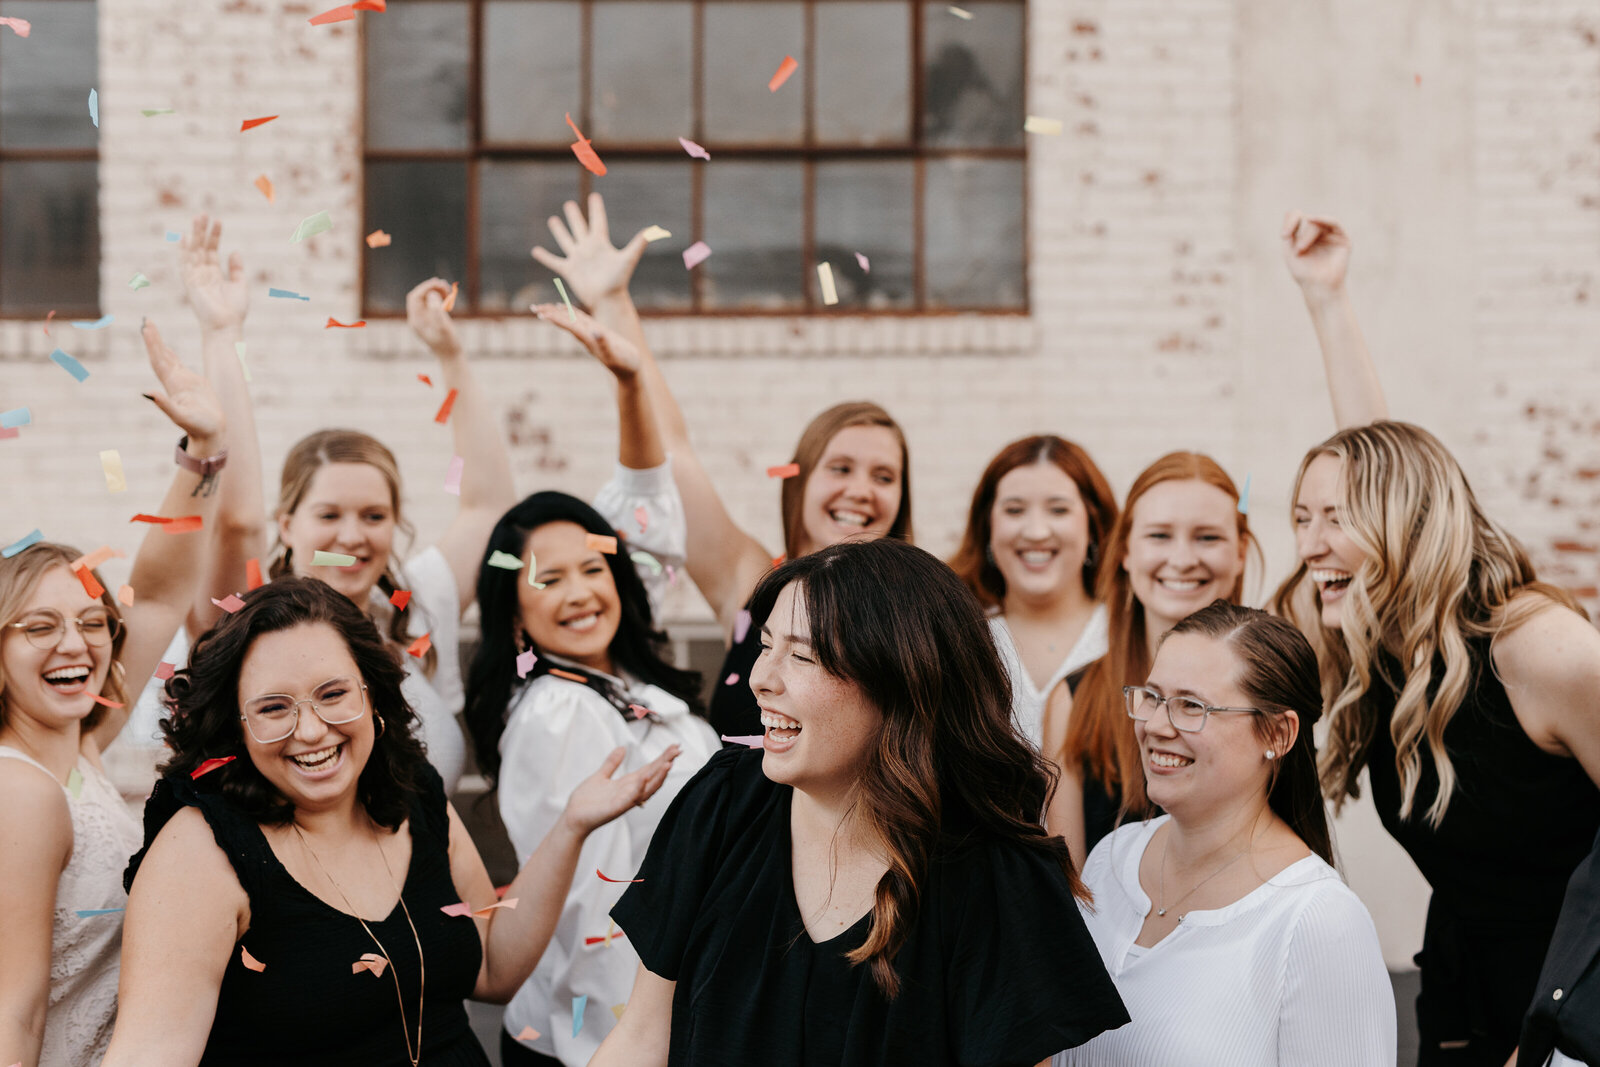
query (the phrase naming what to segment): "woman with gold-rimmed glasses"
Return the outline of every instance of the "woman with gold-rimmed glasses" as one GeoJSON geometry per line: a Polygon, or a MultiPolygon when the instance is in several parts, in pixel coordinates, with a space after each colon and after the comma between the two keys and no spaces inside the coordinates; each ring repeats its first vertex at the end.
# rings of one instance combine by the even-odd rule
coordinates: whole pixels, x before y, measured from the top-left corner
{"type": "Polygon", "coordinates": [[[1083,873],[1095,902],[1084,918],[1133,1021],[1055,1058],[1057,1066],[1180,1063],[1190,1067],[1369,1067],[1396,1062],[1395,1009],[1375,930],[1365,909],[1334,868],[1332,843],[1318,784],[1311,729],[1322,708],[1315,655],[1303,635],[1282,619],[1220,600],[1178,622],[1160,642],[1146,684],[1123,686],[1124,703],[1138,742],[1149,799],[1167,814],[1118,828],[1092,851],[1083,873]]]}

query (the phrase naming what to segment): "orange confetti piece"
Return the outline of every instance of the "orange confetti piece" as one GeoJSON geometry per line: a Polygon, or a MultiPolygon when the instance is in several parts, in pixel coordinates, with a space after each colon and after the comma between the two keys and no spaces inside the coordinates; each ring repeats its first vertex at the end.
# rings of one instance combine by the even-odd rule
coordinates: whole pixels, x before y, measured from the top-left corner
{"type": "Polygon", "coordinates": [[[603,881],[616,884],[632,884],[642,882],[644,879],[618,879],[607,876],[597,868],[596,871],[597,876],[603,881]]]}
{"type": "Polygon", "coordinates": [[[275,190],[273,184],[269,178],[263,174],[256,179],[254,184],[270,202],[275,202],[275,190]]]}
{"type": "Polygon", "coordinates": [[[365,240],[368,247],[372,249],[391,246],[392,240],[392,236],[380,229],[374,231],[366,236],[365,240]]]}
{"type": "Polygon", "coordinates": [[[89,568],[81,566],[73,569],[88,596],[93,599],[98,599],[104,594],[105,589],[97,580],[89,568]]]}
{"type": "Polygon", "coordinates": [[[426,374],[419,373],[416,377],[422,383],[432,388],[433,383],[430,377],[426,374]]]}
{"type": "Polygon", "coordinates": [[[592,142],[583,135],[568,113],[564,116],[567,123],[578,139],[571,147],[578,161],[588,170],[597,176],[604,176],[607,172],[607,168],[592,147],[592,142]]]}
{"type": "Polygon", "coordinates": [[[247,589],[252,590],[260,587],[264,582],[259,559],[251,558],[246,564],[247,589]]]}
{"type": "Polygon", "coordinates": [[[408,646],[407,651],[410,655],[419,659],[425,656],[431,645],[431,636],[427,633],[416,639],[408,646]]]}
{"type": "Polygon", "coordinates": [[[189,532],[201,529],[203,525],[203,518],[199,515],[176,517],[157,516],[140,513],[131,518],[129,522],[141,522],[160,525],[166,533],[173,534],[189,532]]]}
{"type": "Polygon", "coordinates": [[[556,668],[550,668],[548,673],[557,677],[583,684],[587,684],[588,679],[582,675],[566,671],[556,668]]]}
{"type": "Polygon", "coordinates": [[[412,595],[412,592],[408,590],[398,590],[390,596],[390,603],[398,610],[404,610],[407,606],[412,595]]]}
{"type": "Polygon", "coordinates": [[[481,917],[494,910],[501,908],[515,909],[520,898],[509,898],[498,901],[499,902],[472,911],[471,914],[476,917],[481,917]]]}
{"type": "MultiPolygon", "coordinates": [[[[235,756],[212,758],[203,761],[191,774],[191,778],[196,779],[235,760],[235,756]]],[[[172,674],[169,668],[168,677],[172,674]]]]}
{"type": "Polygon", "coordinates": [[[587,533],[586,538],[586,549],[598,551],[604,554],[616,555],[618,547],[617,537],[587,533]]]}
{"type": "Polygon", "coordinates": [[[96,568],[114,557],[119,558],[126,558],[126,553],[108,546],[103,546],[88,554],[80,557],[71,563],[71,567],[75,569],[79,567],[96,568]]]}
{"type": "Polygon", "coordinates": [[[531,1041],[535,1040],[540,1036],[540,1032],[534,1029],[530,1026],[525,1026],[520,1033],[517,1034],[515,1039],[519,1041],[531,1041]]]}
{"type": "Polygon", "coordinates": [[[125,707],[124,704],[109,699],[96,694],[90,693],[88,697],[96,703],[114,709],[120,709],[125,707]]]}
{"type": "Polygon", "coordinates": [[[262,972],[266,969],[265,965],[253,957],[248,951],[248,949],[241,945],[241,963],[248,969],[258,973],[262,972]]]}
{"type": "Polygon", "coordinates": [[[118,588],[117,599],[124,605],[130,607],[134,606],[135,600],[134,588],[130,585],[124,584],[118,588]]]}
{"type": "Polygon", "coordinates": [[[439,424],[446,424],[458,394],[458,389],[451,388],[433,420],[439,424]]]}
{"type": "Polygon", "coordinates": [[[364,10],[382,12],[386,10],[386,0],[357,0],[357,2],[336,7],[313,17],[308,20],[311,25],[320,25],[354,20],[356,11],[364,10]]]}
{"type": "Polygon", "coordinates": [[[608,938],[615,939],[622,939],[626,937],[625,931],[620,930],[601,936],[585,937],[584,942],[586,946],[607,943],[608,938]]]}
{"type": "Polygon", "coordinates": [[[50,337],[49,329],[49,325],[57,311],[53,309],[48,312],[46,321],[43,328],[46,336],[50,337]]]}
{"type": "Polygon", "coordinates": [[[279,117],[278,115],[272,115],[251,119],[243,120],[240,128],[240,132],[246,131],[272,121],[279,117]]]}
{"type": "Polygon", "coordinates": [[[442,310],[448,313],[452,311],[457,299],[459,288],[459,282],[452,282],[450,292],[443,302],[442,306],[442,310]]]}
{"type": "Polygon", "coordinates": [[[770,92],[776,92],[790,77],[798,67],[798,62],[792,57],[787,54],[775,73],[769,81],[768,86],[770,92]]]}
{"type": "Polygon", "coordinates": [[[784,465],[769,467],[766,472],[768,477],[772,478],[785,479],[797,476],[800,472],[800,468],[798,463],[792,463],[784,465]]]}
{"type": "Polygon", "coordinates": [[[382,977],[384,971],[389,965],[389,960],[382,956],[375,953],[366,953],[356,962],[352,964],[352,975],[367,971],[378,977],[382,977]]]}
{"type": "Polygon", "coordinates": [[[353,323],[346,324],[338,321],[334,317],[329,317],[325,325],[325,329],[330,328],[337,328],[352,329],[365,327],[367,324],[365,320],[359,320],[353,323]]]}
{"type": "Polygon", "coordinates": [[[154,677],[159,680],[164,681],[169,679],[174,675],[176,668],[175,664],[165,661],[160,661],[154,673],[154,677]]]}

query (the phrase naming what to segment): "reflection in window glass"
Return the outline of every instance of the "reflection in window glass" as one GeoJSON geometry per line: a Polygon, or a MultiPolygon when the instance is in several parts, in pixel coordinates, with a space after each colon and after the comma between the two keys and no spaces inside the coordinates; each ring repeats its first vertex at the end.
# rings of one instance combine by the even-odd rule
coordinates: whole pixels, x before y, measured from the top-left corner
{"type": "Polygon", "coordinates": [[[1020,3],[973,3],[965,5],[975,17],[969,21],[950,17],[945,3],[936,2],[924,5],[924,136],[931,145],[946,147],[1008,147],[1022,144],[1024,113],[1023,58],[1024,7],[1020,3]]]}
{"type": "Polygon", "coordinates": [[[650,243],[635,271],[629,289],[638,308],[656,310],[687,310],[691,303],[692,272],[685,271],[681,251],[693,243],[692,218],[693,162],[686,159],[682,162],[631,162],[612,171],[603,179],[610,233],[614,243],[620,247],[639,231],[653,224],[669,230],[673,237],[650,243]]]}
{"type": "Polygon", "coordinates": [[[469,145],[468,113],[469,5],[458,1],[408,0],[390,7],[382,17],[363,21],[366,38],[366,138],[368,147],[382,149],[460,149],[469,145]]]}
{"type": "MultiPolygon", "coordinates": [[[[914,306],[914,163],[898,161],[819,163],[815,175],[816,260],[830,262],[842,308],[854,310],[884,310],[914,306]],[[864,272],[856,259],[856,252],[868,257],[870,269],[864,272]]],[[[814,300],[821,301],[819,284],[813,271],[811,282],[814,300]]]]}
{"type": "Polygon", "coordinates": [[[930,307],[1024,307],[1026,302],[1022,161],[1002,160],[947,159],[927,161],[925,177],[925,244],[927,300],[930,307]]]}
{"type": "Polygon", "coordinates": [[[797,144],[804,136],[807,69],[802,64],[776,92],[769,91],[768,84],[787,54],[800,61],[804,56],[805,25],[802,5],[790,2],[726,3],[707,3],[704,16],[705,89],[704,132],[708,140],[771,144],[797,144]]]}
{"type": "Polygon", "coordinates": [[[593,131],[585,131],[587,136],[630,142],[676,142],[677,136],[689,134],[693,127],[692,80],[693,65],[692,8],[689,3],[628,2],[593,6],[594,66],[591,111],[593,131]]]}
{"type": "Polygon", "coordinates": [[[17,37],[9,28],[0,32],[0,148],[96,147],[99,133],[92,122],[87,105],[88,90],[96,85],[97,55],[96,5],[88,0],[59,0],[47,3],[39,0],[5,0],[0,3],[0,16],[27,19],[37,28],[27,40],[17,37]]]}
{"type": "MultiPolygon", "coordinates": [[[[369,230],[382,228],[394,238],[390,246],[363,250],[365,259],[365,307],[375,312],[403,312],[406,294],[415,284],[435,276],[448,281],[465,281],[466,164],[458,162],[367,162],[365,176],[366,225],[369,230]]],[[[463,292],[457,307],[468,303],[463,292]]]]}
{"type": "Polygon", "coordinates": [[[527,2],[523,0],[492,0],[484,5],[483,38],[483,137],[489,142],[567,145],[574,139],[562,116],[569,112],[581,124],[581,5],[571,2],[527,2]]]}
{"type": "Polygon", "coordinates": [[[714,252],[699,268],[705,307],[717,309],[743,308],[773,310],[803,306],[804,281],[802,248],[804,181],[800,163],[721,162],[704,170],[705,194],[704,239],[714,252]]]}
{"type": "Polygon", "coordinates": [[[0,164],[0,281],[0,307],[7,313],[42,316],[53,308],[69,314],[92,310],[98,306],[99,241],[97,203],[97,163],[91,161],[14,161],[0,164]]]}
{"type": "Polygon", "coordinates": [[[910,8],[901,4],[877,2],[829,2],[815,6],[816,57],[816,137],[819,142],[865,145],[906,143],[910,138],[911,63],[910,8]]]}
{"type": "Polygon", "coordinates": [[[486,312],[526,312],[530,303],[558,301],[559,297],[547,270],[532,259],[529,251],[537,243],[553,249],[546,222],[551,215],[560,215],[563,202],[577,197],[579,171],[575,162],[485,162],[479,168],[480,267],[480,310],[486,312]]]}

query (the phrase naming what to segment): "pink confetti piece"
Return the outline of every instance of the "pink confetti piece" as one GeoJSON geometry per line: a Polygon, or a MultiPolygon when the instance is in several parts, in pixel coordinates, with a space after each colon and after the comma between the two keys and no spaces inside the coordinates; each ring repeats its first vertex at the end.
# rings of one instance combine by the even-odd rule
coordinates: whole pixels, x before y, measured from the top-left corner
{"type": "Polygon", "coordinates": [[[640,720],[646,717],[650,714],[650,709],[638,704],[630,704],[628,708],[633,712],[635,720],[640,720]]]}
{"type": "Polygon", "coordinates": [[[750,611],[741,609],[737,615],[733,632],[734,643],[739,644],[744,641],[752,624],[752,617],[750,611]]]}
{"type": "Polygon", "coordinates": [[[454,456],[451,461],[445,479],[443,488],[446,493],[459,496],[461,492],[461,482],[464,466],[464,459],[459,456],[454,456]]]}
{"type": "Polygon", "coordinates": [[[484,916],[489,912],[500,908],[515,909],[519,903],[519,898],[508,898],[495,903],[475,910],[470,913],[474,916],[484,916]]]}
{"type": "Polygon", "coordinates": [[[854,255],[863,273],[870,273],[870,263],[868,257],[857,251],[854,255]]]}
{"type": "Polygon", "coordinates": [[[235,594],[231,594],[220,600],[214,598],[210,598],[212,603],[226,612],[230,613],[234,613],[240,610],[244,605],[243,600],[235,594]]]}
{"type": "Polygon", "coordinates": [[[728,675],[723,684],[727,686],[731,686],[736,685],[740,679],[739,673],[735,672],[728,675]]]}
{"type": "Polygon", "coordinates": [[[13,17],[0,17],[0,24],[11,28],[16,35],[21,38],[28,38],[31,32],[31,23],[25,19],[13,17]]]}
{"type": "Polygon", "coordinates": [[[641,505],[635,509],[634,516],[635,520],[638,525],[641,534],[647,531],[649,516],[645,507],[641,505]]]}
{"type": "Polygon", "coordinates": [[[694,158],[705,160],[709,160],[711,157],[709,152],[700,145],[683,137],[679,137],[678,140],[688,155],[694,158]]]}
{"type": "Polygon", "coordinates": [[[87,694],[92,701],[103,706],[114,709],[120,709],[125,707],[125,704],[117,702],[96,694],[91,693],[87,694]]]}
{"type": "Polygon", "coordinates": [[[531,649],[520,652],[516,658],[516,670],[519,678],[525,678],[533,668],[537,659],[535,654],[531,649]]]}
{"type": "Polygon", "coordinates": [[[686,269],[692,269],[705,261],[712,253],[711,248],[703,241],[698,241],[686,248],[682,254],[686,269]]]}
{"type": "Polygon", "coordinates": [[[154,673],[156,679],[164,681],[170,679],[173,675],[176,669],[176,665],[166,661],[161,661],[158,665],[154,673]]]}
{"type": "Polygon", "coordinates": [[[743,745],[752,749],[759,748],[764,748],[764,735],[737,736],[721,735],[721,740],[725,743],[743,745]]]}
{"type": "Polygon", "coordinates": [[[456,917],[462,917],[469,916],[472,912],[471,904],[464,902],[458,902],[458,903],[442,906],[440,910],[447,916],[456,917]]]}

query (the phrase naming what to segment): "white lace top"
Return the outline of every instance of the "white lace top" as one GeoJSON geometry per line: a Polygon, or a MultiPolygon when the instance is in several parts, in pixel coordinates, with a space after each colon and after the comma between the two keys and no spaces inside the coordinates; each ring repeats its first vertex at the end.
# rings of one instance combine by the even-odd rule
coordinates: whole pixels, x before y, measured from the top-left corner
{"type": "MultiPolygon", "coordinates": [[[[142,844],[142,831],[109,779],[81,754],[68,785],[61,787],[69,808],[73,837],[70,859],[58,881],[53,922],[49,1002],[40,1063],[42,1067],[87,1067],[100,1062],[106,1051],[115,1018],[124,909],[128,900],[121,879],[129,858],[142,844]]],[[[15,748],[0,745],[0,758],[17,759],[56,779],[50,771],[15,748]]]]}

